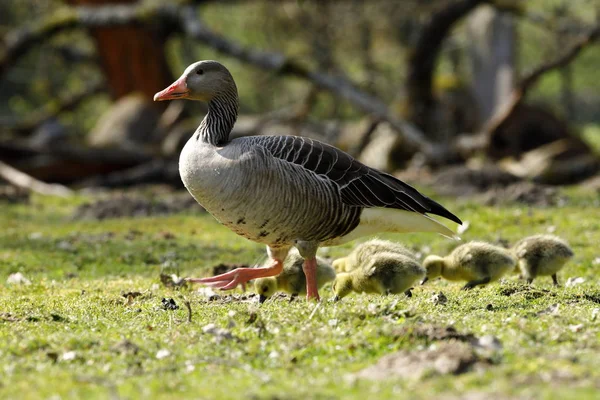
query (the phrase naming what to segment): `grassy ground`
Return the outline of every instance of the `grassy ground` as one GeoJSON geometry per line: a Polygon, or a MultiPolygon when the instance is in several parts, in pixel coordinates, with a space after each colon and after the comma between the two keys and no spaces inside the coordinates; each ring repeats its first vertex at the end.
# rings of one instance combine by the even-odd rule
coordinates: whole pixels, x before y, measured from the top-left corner
{"type": "MultiPolygon", "coordinates": [[[[600,398],[600,294],[594,261],[600,254],[600,213],[596,193],[568,192],[566,204],[558,208],[533,209],[518,205],[493,208],[446,199],[443,203],[471,224],[462,239],[507,240],[511,242],[527,234],[553,231],[569,240],[577,255],[559,276],[563,287],[552,288],[549,278],[537,280],[531,289],[511,277],[505,282],[469,292],[459,292],[460,285],[438,281],[415,289],[412,300],[401,296],[351,296],[338,303],[323,302],[315,312],[315,305],[278,298],[259,306],[255,298],[239,295],[211,301],[193,288],[177,290],[164,287],[157,278],[163,264],[185,276],[202,275],[217,263],[253,263],[265,253],[262,247],[235,235],[204,214],[180,214],[166,217],[126,218],[99,221],[75,221],[69,218],[75,207],[87,199],[61,200],[34,197],[29,205],[1,205],[0,235],[0,398],[228,398],[377,398],[405,396],[412,398],[452,398],[466,394],[471,398],[534,398],[600,398]],[[456,328],[460,339],[493,335],[503,346],[487,354],[476,352],[477,361],[461,375],[426,372],[421,378],[353,379],[354,374],[396,351],[424,352],[444,345],[447,339],[448,326],[456,328]],[[9,274],[21,271],[32,285],[5,283],[9,274]],[[165,311],[160,300],[172,297],[181,308],[165,311]],[[569,288],[563,285],[569,277],[584,277],[586,282],[569,288]],[[432,303],[432,295],[441,291],[447,296],[447,304],[432,303]],[[193,320],[189,323],[185,300],[190,302],[193,320]],[[140,292],[125,298],[124,293],[140,292]]],[[[423,251],[446,252],[455,244],[432,234],[388,236],[423,251]]],[[[352,247],[348,245],[323,252],[333,257],[342,255],[352,247]]]]}

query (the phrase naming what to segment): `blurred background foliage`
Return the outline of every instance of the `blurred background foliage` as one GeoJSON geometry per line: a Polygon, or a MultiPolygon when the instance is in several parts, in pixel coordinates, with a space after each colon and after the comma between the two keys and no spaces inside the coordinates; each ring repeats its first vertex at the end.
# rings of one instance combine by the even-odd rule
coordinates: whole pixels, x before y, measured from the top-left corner
{"type": "MultiPolygon", "coordinates": [[[[275,51],[299,61],[304,67],[347,79],[363,92],[373,95],[387,105],[394,116],[409,119],[406,88],[409,71],[408,63],[423,30],[434,13],[450,5],[454,0],[293,1],[241,0],[237,1],[196,1],[198,15],[210,30],[233,42],[258,50],[275,51]]],[[[0,130],[2,137],[16,137],[11,128],[37,112],[58,107],[58,99],[81,92],[91,85],[103,86],[56,116],[71,140],[82,142],[117,98],[104,73],[96,42],[87,28],[62,31],[35,45],[6,69],[0,79],[0,130]]],[[[311,101],[306,119],[316,121],[359,121],[366,113],[326,90],[313,91],[313,86],[305,80],[279,75],[218,52],[214,48],[179,32],[169,33],[165,27],[155,26],[150,29],[165,37],[165,43],[157,46],[160,51],[145,51],[143,64],[151,66],[164,56],[173,80],[192,62],[202,59],[217,59],[226,64],[236,79],[240,93],[242,114],[260,115],[311,101]]],[[[514,22],[515,76],[519,77],[543,63],[556,57],[575,39],[600,22],[600,5],[599,0],[532,0],[526,1],[498,0],[492,3],[514,22]]],[[[600,46],[592,44],[567,66],[545,74],[527,94],[527,103],[538,104],[569,125],[571,131],[596,147],[600,146],[600,46]]],[[[474,39],[467,25],[467,18],[461,18],[444,39],[433,76],[433,91],[439,98],[457,89],[470,91],[473,83],[473,65],[470,49],[474,39]]],[[[71,0],[69,5],[60,0],[3,0],[0,4],[0,34],[8,39],[11,33],[74,5],[132,3],[128,0],[71,0]]],[[[188,113],[197,123],[203,114],[201,104],[185,104],[188,113]]],[[[484,119],[467,126],[469,131],[481,129],[484,119]]],[[[158,0],[145,0],[146,5],[160,4],[158,0]]],[[[135,74],[145,74],[142,67],[135,70],[135,74]]],[[[458,102],[457,97],[449,96],[449,102],[458,102]]],[[[472,106],[462,104],[468,114],[472,106]]],[[[464,133],[458,128],[452,135],[464,133]]]]}

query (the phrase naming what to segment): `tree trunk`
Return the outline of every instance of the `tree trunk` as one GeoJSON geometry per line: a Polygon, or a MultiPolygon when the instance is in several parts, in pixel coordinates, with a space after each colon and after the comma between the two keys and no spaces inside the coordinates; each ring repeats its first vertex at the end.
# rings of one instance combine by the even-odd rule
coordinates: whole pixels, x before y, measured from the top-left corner
{"type": "Polygon", "coordinates": [[[470,56],[472,64],[474,93],[479,104],[480,120],[487,121],[497,110],[499,106],[506,103],[510,97],[515,83],[515,56],[516,50],[515,39],[515,28],[513,18],[509,14],[496,11],[492,6],[485,5],[476,10],[468,19],[468,28],[470,40],[470,56]]]}
{"type": "Polygon", "coordinates": [[[436,100],[433,93],[433,77],[438,58],[444,41],[454,25],[461,19],[486,0],[458,0],[447,3],[444,7],[433,13],[423,28],[408,62],[408,70],[406,82],[408,120],[413,123],[431,138],[439,139],[436,112],[436,100]]]}
{"type": "MultiPolygon", "coordinates": [[[[156,32],[147,27],[136,25],[129,26],[101,27],[90,29],[90,33],[96,43],[97,50],[101,64],[110,92],[114,99],[120,98],[132,92],[141,92],[150,100],[155,93],[163,89],[171,83],[173,79],[168,67],[164,53],[164,38],[156,32]]],[[[137,0],[66,0],[68,4],[73,5],[97,6],[111,4],[119,5],[135,3],[137,0]]]]}

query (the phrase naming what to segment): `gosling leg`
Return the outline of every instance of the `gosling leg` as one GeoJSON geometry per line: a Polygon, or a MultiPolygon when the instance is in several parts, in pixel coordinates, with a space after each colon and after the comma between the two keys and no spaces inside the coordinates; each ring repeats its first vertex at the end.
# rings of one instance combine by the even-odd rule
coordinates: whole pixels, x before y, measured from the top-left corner
{"type": "Polygon", "coordinates": [[[554,286],[557,287],[559,286],[558,279],[557,280],[557,275],[556,273],[552,275],[551,275],[553,282],[554,286]]]}
{"type": "Polygon", "coordinates": [[[461,290],[469,290],[479,285],[484,285],[490,282],[491,278],[490,277],[486,277],[478,280],[474,280],[467,283],[461,290]]]}
{"type": "Polygon", "coordinates": [[[411,288],[407,289],[404,293],[408,298],[412,298],[413,294],[412,296],[412,289],[414,288],[411,288]]]}

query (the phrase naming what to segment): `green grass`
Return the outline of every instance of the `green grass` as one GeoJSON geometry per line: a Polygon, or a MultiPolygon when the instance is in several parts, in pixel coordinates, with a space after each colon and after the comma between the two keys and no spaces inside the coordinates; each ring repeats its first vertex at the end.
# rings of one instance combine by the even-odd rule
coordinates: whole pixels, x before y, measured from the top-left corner
{"type": "MultiPolygon", "coordinates": [[[[491,392],[509,397],[578,399],[597,398],[600,387],[600,315],[592,319],[600,297],[594,259],[599,256],[600,220],[596,194],[571,189],[565,207],[538,209],[515,205],[497,208],[446,199],[442,202],[471,224],[462,239],[505,240],[512,242],[525,235],[551,230],[569,240],[577,255],[558,277],[563,284],[568,277],[583,277],[587,281],[575,287],[552,288],[549,278],[538,280],[530,290],[511,277],[505,282],[469,292],[459,292],[460,284],[437,281],[415,289],[412,300],[401,296],[351,296],[338,303],[323,302],[311,319],[314,304],[276,299],[259,306],[254,299],[231,301],[207,301],[203,295],[191,289],[176,290],[163,287],[158,278],[163,263],[185,276],[204,275],[209,267],[219,263],[255,263],[264,253],[264,248],[235,235],[207,215],[179,215],[156,218],[118,219],[99,221],[72,221],[69,214],[86,199],[62,200],[34,197],[30,205],[2,205],[0,236],[0,398],[246,398],[437,398],[470,393],[486,398],[491,392]],[[420,380],[393,378],[381,381],[353,380],[348,377],[395,350],[420,350],[436,342],[431,338],[402,334],[425,323],[442,327],[453,326],[460,332],[496,336],[504,347],[489,366],[455,376],[431,375],[420,380]],[[32,285],[7,285],[7,276],[19,271],[32,281],[32,285]],[[230,332],[231,338],[205,333],[202,329],[211,323],[230,332]],[[169,312],[161,307],[162,297],[173,297],[181,309],[169,312]],[[449,300],[446,305],[433,305],[431,295],[442,290],[449,300]],[[191,324],[187,319],[186,300],[190,301],[193,314],[191,324]],[[140,296],[127,300],[122,293],[141,292],[140,296]],[[169,352],[163,359],[156,356],[161,349],[169,352]],[[557,312],[543,312],[558,303],[557,312]]],[[[432,252],[447,252],[455,244],[431,233],[406,235],[384,235],[420,249],[428,246],[432,252]]],[[[351,244],[323,252],[333,258],[347,253],[351,244]]],[[[327,286],[322,293],[330,298],[327,286]]]]}

